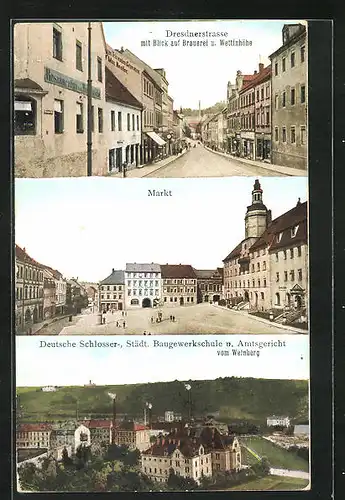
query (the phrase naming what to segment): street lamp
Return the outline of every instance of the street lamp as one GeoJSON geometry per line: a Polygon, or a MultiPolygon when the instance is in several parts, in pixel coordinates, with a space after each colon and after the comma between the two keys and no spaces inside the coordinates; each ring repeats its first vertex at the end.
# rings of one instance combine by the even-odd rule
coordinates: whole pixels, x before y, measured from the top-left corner
{"type": "Polygon", "coordinates": [[[167,135],[168,143],[168,152],[170,156],[171,154],[171,141],[172,135],[170,134],[167,135]]]}

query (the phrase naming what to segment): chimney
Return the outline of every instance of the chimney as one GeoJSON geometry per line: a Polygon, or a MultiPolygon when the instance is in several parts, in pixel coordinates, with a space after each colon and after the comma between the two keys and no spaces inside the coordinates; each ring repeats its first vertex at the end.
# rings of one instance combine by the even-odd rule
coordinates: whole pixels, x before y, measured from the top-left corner
{"type": "Polygon", "coordinates": [[[259,63],[259,73],[261,73],[262,72],[264,68],[264,64],[263,63],[259,63]]]}
{"type": "Polygon", "coordinates": [[[301,200],[302,199],[298,198],[297,205],[296,206],[300,205],[301,204],[301,200]]]}
{"type": "Polygon", "coordinates": [[[115,271],[114,267],[113,269],[112,267],[112,273],[116,272],[115,271]]]}
{"type": "Polygon", "coordinates": [[[254,70],[254,75],[257,75],[257,70],[254,70]]]}

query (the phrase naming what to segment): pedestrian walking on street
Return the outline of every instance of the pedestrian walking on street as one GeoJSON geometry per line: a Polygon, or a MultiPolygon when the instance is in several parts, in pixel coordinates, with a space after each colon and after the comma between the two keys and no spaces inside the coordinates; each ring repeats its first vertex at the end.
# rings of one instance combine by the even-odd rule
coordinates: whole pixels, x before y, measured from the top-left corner
{"type": "Polygon", "coordinates": [[[175,322],[175,316],[172,317],[173,322],[175,322]]]}
{"type": "Polygon", "coordinates": [[[172,320],[172,316],[171,314],[169,319],[170,319],[171,322],[172,320]]]}
{"type": "Polygon", "coordinates": [[[154,318],[152,316],[151,318],[151,323],[155,322],[154,321],[154,318]]]}
{"type": "Polygon", "coordinates": [[[126,326],[126,322],[124,320],[123,322],[123,328],[127,327],[126,326]]]}
{"type": "Polygon", "coordinates": [[[114,310],[112,308],[112,316],[114,314],[114,310]]]}

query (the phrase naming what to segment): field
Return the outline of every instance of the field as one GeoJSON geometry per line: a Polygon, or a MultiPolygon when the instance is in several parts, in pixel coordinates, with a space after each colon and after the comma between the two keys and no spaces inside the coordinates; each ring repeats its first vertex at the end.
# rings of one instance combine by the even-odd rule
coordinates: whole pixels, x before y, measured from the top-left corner
{"type": "MultiPolygon", "coordinates": [[[[266,457],[268,460],[272,468],[278,468],[303,471],[308,473],[309,469],[309,464],[295,453],[294,452],[290,452],[260,437],[252,437],[250,438],[240,438],[240,443],[246,445],[261,457],[266,457]]],[[[246,456],[251,455],[246,452],[246,456]]]]}
{"type": "Polygon", "coordinates": [[[254,480],[229,488],[229,490],[250,491],[257,491],[272,490],[276,491],[293,490],[299,490],[303,489],[308,486],[309,482],[308,480],[301,479],[295,478],[291,478],[276,476],[269,476],[254,480]]]}

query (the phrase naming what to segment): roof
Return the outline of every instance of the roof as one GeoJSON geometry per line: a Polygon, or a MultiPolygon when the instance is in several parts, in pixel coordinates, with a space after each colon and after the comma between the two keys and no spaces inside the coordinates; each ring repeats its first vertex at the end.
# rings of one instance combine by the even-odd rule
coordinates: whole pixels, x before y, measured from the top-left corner
{"type": "Polygon", "coordinates": [[[101,419],[90,419],[90,420],[79,422],[83,425],[84,425],[90,429],[99,428],[109,428],[109,430],[112,426],[112,422],[111,420],[101,419]]]}
{"type": "Polygon", "coordinates": [[[105,80],[106,98],[112,100],[138,108],[142,110],[142,105],[129,91],[117,78],[107,66],[105,68],[105,80]]]}
{"type": "Polygon", "coordinates": [[[242,245],[245,240],[244,238],[234,249],[233,249],[225,259],[223,259],[223,262],[227,262],[227,261],[240,256],[241,255],[242,245]]]}
{"type": "Polygon", "coordinates": [[[165,265],[161,265],[161,274],[162,278],[189,278],[196,279],[196,275],[192,266],[190,265],[184,265],[180,264],[176,265],[171,265],[167,264],[165,265]]]}
{"type": "Polygon", "coordinates": [[[269,250],[271,251],[298,243],[299,242],[307,242],[307,202],[302,203],[298,202],[295,207],[273,220],[262,235],[250,248],[250,252],[255,250],[264,246],[269,246],[269,250]],[[291,229],[296,226],[299,226],[294,237],[291,234],[291,229]],[[278,242],[277,236],[282,233],[281,237],[278,242]]]}
{"type": "Polygon", "coordinates": [[[120,270],[115,270],[113,269],[111,274],[106,278],[102,281],[99,283],[102,285],[107,285],[105,284],[113,285],[120,284],[124,284],[125,280],[124,271],[120,270]]]}
{"type": "Polygon", "coordinates": [[[55,270],[48,266],[42,265],[43,268],[47,270],[52,274],[55,279],[59,280],[63,277],[62,273],[61,273],[57,270],[55,270]]]}
{"type": "Polygon", "coordinates": [[[148,427],[144,425],[135,423],[136,422],[130,421],[122,421],[118,426],[118,430],[124,430],[135,431],[148,430],[148,427]]]}
{"type": "Polygon", "coordinates": [[[198,442],[193,443],[193,441],[188,439],[181,440],[175,439],[177,440],[168,439],[167,437],[161,439],[147,450],[142,453],[143,455],[164,456],[171,456],[176,449],[179,450],[184,457],[189,458],[196,456],[198,453],[201,443],[197,441],[198,442]]]}
{"type": "Polygon", "coordinates": [[[287,29],[285,28],[292,27],[300,27],[298,31],[293,35],[290,37],[286,43],[281,45],[277,50],[268,56],[271,60],[274,56],[278,55],[291,45],[292,45],[301,38],[306,36],[306,26],[300,23],[293,23],[289,24],[284,24],[283,29],[282,27],[282,32],[287,29]]]}
{"type": "Polygon", "coordinates": [[[19,425],[17,428],[17,431],[22,432],[47,432],[52,430],[52,425],[47,423],[24,423],[19,425]]]}
{"type": "Polygon", "coordinates": [[[253,88],[266,80],[270,78],[271,72],[271,65],[268,65],[268,66],[264,68],[258,73],[252,76],[255,76],[244,84],[240,92],[241,93],[243,93],[248,90],[252,88],[253,88]]]}
{"type": "Polygon", "coordinates": [[[208,270],[200,270],[194,269],[196,275],[198,279],[209,279],[222,278],[223,271],[222,268],[216,268],[218,269],[208,270]],[[217,277],[217,273],[221,275],[217,277]]]}
{"type": "Polygon", "coordinates": [[[16,259],[17,259],[23,262],[25,261],[26,263],[42,268],[43,270],[45,266],[44,266],[36,261],[32,258],[26,253],[25,249],[23,249],[16,244],[15,253],[16,259]]]}
{"type": "Polygon", "coordinates": [[[126,266],[126,271],[129,272],[156,272],[160,273],[161,271],[160,265],[155,263],[127,263],[126,266]]]}

